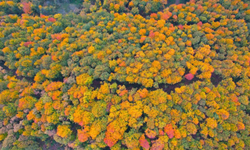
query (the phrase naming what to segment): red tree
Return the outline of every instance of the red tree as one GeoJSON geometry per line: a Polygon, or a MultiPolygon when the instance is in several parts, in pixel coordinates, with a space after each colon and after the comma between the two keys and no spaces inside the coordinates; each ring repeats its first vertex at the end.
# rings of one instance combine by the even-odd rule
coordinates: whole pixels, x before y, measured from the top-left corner
{"type": "Polygon", "coordinates": [[[29,1],[28,3],[26,2],[21,3],[23,4],[23,9],[24,13],[29,14],[33,13],[32,12],[31,8],[31,4],[29,1]]]}

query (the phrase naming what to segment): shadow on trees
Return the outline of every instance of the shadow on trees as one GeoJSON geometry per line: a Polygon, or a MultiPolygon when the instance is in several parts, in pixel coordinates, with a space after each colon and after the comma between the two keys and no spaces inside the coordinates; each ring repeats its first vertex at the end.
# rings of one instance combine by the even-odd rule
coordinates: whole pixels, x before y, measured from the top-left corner
{"type": "MultiPolygon", "coordinates": [[[[149,88],[146,89],[150,90],[154,90],[161,89],[169,94],[173,91],[174,93],[175,89],[176,88],[180,88],[182,86],[189,85],[197,81],[203,81],[203,80],[196,77],[195,77],[191,80],[187,80],[185,77],[181,82],[174,84],[159,84],[159,87],[157,88],[153,87],[149,88]]],[[[115,80],[110,81],[112,82],[107,82],[111,84],[116,83],[118,87],[119,86],[125,86],[127,90],[132,90],[132,88],[139,89],[141,89],[146,88],[140,84],[135,83],[131,84],[127,82],[122,82],[115,80]]],[[[216,75],[218,74],[213,73],[211,77],[211,81],[214,86],[217,87],[218,85],[222,80],[223,79],[221,75],[216,75]]],[[[100,88],[104,81],[103,81],[99,79],[95,79],[91,85],[94,89],[100,88]]]]}

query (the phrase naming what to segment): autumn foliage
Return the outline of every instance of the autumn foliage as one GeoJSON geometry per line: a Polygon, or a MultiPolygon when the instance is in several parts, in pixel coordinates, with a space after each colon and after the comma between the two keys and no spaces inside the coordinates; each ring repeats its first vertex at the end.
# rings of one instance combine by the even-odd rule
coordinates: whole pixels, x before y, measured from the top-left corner
{"type": "Polygon", "coordinates": [[[5,149],[39,149],[41,140],[47,142],[53,140],[68,148],[77,149],[149,149],[154,150],[183,149],[203,149],[207,150],[216,149],[250,149],[250,106],[249,102],[250,92],[250,2],[243,0],[192,0],[184,4],[175,4],[168,6],[167,0],[127,0],[90,1],[84,0],[81,15],[71,13],[64,15],[60,14],[46,15],[42,13],[43,6],[37,7],[32,2],[20,3],[13,1],[0,1],[0,108],[0,144],[5,149]],[[18,7],[21,13],[14,13],[18,7]]]}

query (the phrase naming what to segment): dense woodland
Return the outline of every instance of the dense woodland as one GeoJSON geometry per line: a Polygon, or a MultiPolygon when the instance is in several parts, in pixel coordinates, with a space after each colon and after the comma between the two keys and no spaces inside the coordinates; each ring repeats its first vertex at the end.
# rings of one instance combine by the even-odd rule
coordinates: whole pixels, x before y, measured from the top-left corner
{"type": "Polygon", "coordinates": [[[62,149],[91,150],[105,149],[118,150],[130,149],[135,150],[208,150],[216,149],[221,150],[245,150],[250,149],[250,38],[250,2],[246,0],[191,0],[186,3],[163,0],[90,0],[66,1],[79,4],[78,13],[59,14],[58,10],[64,1],[54,1],[50,2],[34,0],[28,1],[15,0],[11,1],[0,0],[0,144],[2,150],[32,150],[47,149],[54,145],[59,145],[62,149]]]}

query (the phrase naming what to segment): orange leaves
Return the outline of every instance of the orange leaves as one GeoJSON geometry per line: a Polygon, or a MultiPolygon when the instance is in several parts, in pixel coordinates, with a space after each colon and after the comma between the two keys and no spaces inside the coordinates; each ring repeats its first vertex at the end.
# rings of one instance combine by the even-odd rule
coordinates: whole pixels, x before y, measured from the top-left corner
{"type": "Polygon", "coordinates": [[[140,58],[138,57],[144,58],[146,56],[144,52],[142,51],[138,51],[136,54],[135,58],[140,58]]]}
{"type": "MultiPolygon", "coordinates": [[[[84,56],[84,52],[83,51],[76,51],[76,52],[74,52],[71,56],[73,57],[73,56],[77,56],[81,58],[84,56]]],[[[97,57],[98,57],[98,56],[97,57]]],[[[98,58],[99,59],[99,58],[98,58]]]]}
{"type": "Polygon", "coordinates": [[[173,55],[175,54],[175,50],[174,49],[170,49],[167,54],[164,55],[164,56],[166,60],[170,60],[173,55]]]}
{"type": "Polygon", "coordinates": [[[203,88],[207,91],[204,92],[208,93],[212,90],[208,87],[205,87],[203,88]]]}
{"type": "Polygon", "coordinates": [[[215,119],[211,118],[207,118],[207,120],[206,118],[207,126],[213,129],[217,127],[217,121],[215,119]]]}
{"type": "Polygon", "coordinates": [[[174,131],[174,135],[176,139],[180,139],[181,138],[181,134],[179,129],[175,129],[174,131]]]}
{"type": "Polygon", "coordinates": [[[157,23],[157,27],[161,28],[165,26],[164,25],[166,21],[161,19],[162,20],[158,20],[157,23]]]}
{"type": "Polygon", "coordinates": [[[36,117],[35,116],[33,112],[33,110],[32,112],[31,110],[27,116],[27,120],[32,120],[36,117]]]}
{"type": "Polygon", "coordinates": [[[232,102],[233,101],[235,104],[236,105],[240,105],[240,101],[239,103],[238,98],[235,94],[231,94],[230,98],[232,102]]]}
{"type": "Polygon", "coordinates": [[[6,54],[6,53],[10,53],[11,51],[12,50],[8,47],[4,47],[2,50],[2,52],[6,54]]]}
{"type": "Polygon", "coordinates": [[[153,80],[151,79],[145,79],[143,78],[139,81],[143,84],[142,85],[146,87],[146,88],[154,86],[153,85],[153,80]]]}
{"type": "Polygon", "coordinates": [[[0,6],[4,5],[5,2],[10,6],[16,5],[15,4],[15,2],[14,1],[2,1],[0,4],[0,6]]]}
{"type": "Polygon", "coordinates": [[[150,147],[149,142],[145,139],[145,135],[143,134],[142,134],[139,140],[140,145],[145,149],[148,150],[150,147]]]}
{"type": "Polygon", "coordinates": [[[88,53],[93,54],[95,51],[95,47],[91,46],[88,48],[88,53]]]}
{"type": "Polygon", "coordinates": [[[106,82],[102,85],[101,86],[99,90],[100,93],[105,94],[109,94],[110,93],[110,89],[108,84],[106,82]]]}
{"type": "Polygon", "coordinates": [[[186,21],[191,22],[192,21],[192,17],[190,16],[186,16],[186,20],[185,18],[186,21]]]}
{"type": "Polygon", "coordinates": [[[146,136],[151,139],[154,139],[157,135],[157,133],[155,131],[148,128],[145,130],[145,132],[146,136]]]}
{"type": "Polygon", "coordinates": [[[175,7],[179,10],[182,9],[183,4],[179,4],[175,7]]]}
{"type": "Polygon", "coordinates": [[[152,141],[152,145],[151,150],[163,150],[164,146],[164,142],[160,139],[156,139],[158,140],[152,141]]]}
{"type": "Polygon", "coordinates": [[[18,108],[21,110],[23,110],[27,108],[32,108],[34,104],[36,101],[36,99],[30,96],[26,96],[24,97],[20,99],[19,98],[18,108]]]}
{"type": "Polygon", "coordinates": [[[209,49],[212,48],[208,45],[204,45],[204,47],[200,47],[197,52],[201,53],[202,55],[206,55],[205,56],[210,54],[211,50],[209,49]]]}
{"type": "Polygon", "coordinates": [[[180,111],[176,109],[172,109],[170,113],[171,115],[172,120],[176,122],[179,122],[181,119],[181,112],[180,111]]]}
{"type": "Polygon", "coordinates": [[[220,26],[220,22],[212,22],[212,27],[215,29],[219,27],[220,26]]]}
{"type": "Polygon", "coordinates": [[[174,137],[174,130],[172,124],[167,124],[164,128],[164,132],[167,134],[170,139],[174,137]]]}
{"type": "MultiPolygon", "coordinates": [[[[153,76],[153,74],[154,68],[150,69],[152,68],[149,69],[152,71],[146,71],[146,70],[141,72],[140,75],[142,77],[143,77],[141,80],[144,80],[145,77],[145,80],[150,80],[148,78],[154,77],[153,76]]],[[[142,82],[144,81],[140,81],[142,82]]]]}
{"type": "Polygon", "coordinates": [[[215,31],[207,27],[203,30],[207,33],[211,33],[215,31]]]}
{"type": "Polygon", "coordinates": [[[218,110],[217,114],[220,115],[223,120],[225,120],[229,118],[229,112],[223,109],[219,110],[218,110]]]}
{"type": "Polygon", "coordinates": [[[199,60],[202,60],[204,57],[202,53],[198,51],[195,55],[195,58],[199,60]]]}
{"type": "Polygon", "coordinates": [[[116,119],[107,126],[107,130],[105,134],[104,142],[110,147],[114,146],[113,145],[117,143],[117,141],[122,139],[123,137],[124,131],[125,133],[127,122],[126,124],[123,120],[119,119],[116,119]]]}
{"type": "Polygon", "coordinates": [[[40,99],[35,105],[36,108],[39,112],[43,107],[43,103],[40,99]]]}
{"type": "Polygon", "coordinates": [[[55,101],[53,104],[53,108],[57,110],[62,110],[64,108],[62,103],[59,101],[55,101]]]}
{"type": "Polygon", "coordinates": [[[126,109],[130,107],[130,103],[127,101],[121,103],[121,107],[122,109],[126,109]]]}
{"type": "Polygon", "coordinates": [[[131,0],[129,3],[129,7],[133,7],[134,5],[134,4],[131,0]]]}
{"type": "Polygon", "coordinates": [[[194,117],[196,118],[193,118],[192,122],[197,125],[199,122],[198,118],[194,117]]]}
{"type": "Polygon", "coordinates": [[[181,19],[183,19],[185,17],[184,12],[183,14],[182,12],[178,14],[178,18],[181,19]]]}
{"type": "MultiPolygon", "coordinates": [[[[26,87],[26,89],[25,87],[20,95],[21,96],[26,96],[34,94],[34,89],[31,87],[26,87]]],[[[15,87],[16,86],[15,82],[10,82],[7,86],[9,87],[7,88],[11,88],[10,89],[15,87]]]]}
{"type": "Polygon", "coordinates": [[[121,67],[126,67],[126,63],[127,62],[123,61],[118,65],[121,67]]]}
{"type": "Polygon", "coordinates": [[[208,40],[210,40],[214,39],[214,35],[212,34],[207,34],[205,35],[208,40]]]}
{"type": "Polygon", "coordinates": [[[78,140],[81,142],[86,142],[88,140],[89,136],[88,131],[89,131],[89,127],[86,127],[82,130],[78,129],[77,132],[78,140]]]}
{"type": "Polygon", "coordinates": [[[146,29],[140,29],[139,32],[140,35],[142,36],[146,34],[146,29]]]}
{"type": "Polygon", "coordinates": [[[141,36],[140,43],[143,43],[145,41],[146,37],[147,36],[141,36]]]}
{"type": "Polygon", "coordinates": [[[114,7],[114,8],[117,13],[120,7],[120,5],[119,4],[115,4],[114,7]]]}
{"type": "Polygon", "coordinates": [[[102,131],[106,129],[107,125],[107,120],[105,119],[101,119],[99,120],[99,119],[95,121],[95,123],[94,121],[90,128],[89,132],[89,136],[93,139],[97,139],[96,138],[102,131]]]}
{"type": "Polygon", "coordinates": [[[135,27],[131,27],[130,30],[133,34],[134,33],[137,31],[137,28],[135,27]]]}
{"type": "Polygon", "coordinates": [[[66,107],[64,113],[66,116],[69,116],[70,112],[72,108],[70,104],[69,106],[66,107]]]}
{"type": "Polygon", "coordinates": [[[244,130],[245,129],[245,125],[241,122],[238,122],[237,124],[238,130],[244,130]]]}
{"type": "Polygon", "coordinates": [[[73,115],[74,119],[74,123],[75,122],[81,125],[82,126],[87,125],[93,122],[94,118],[93,114],[87,111],[85,111],[82,109],[78,107],[75,111],[73,115]]]}
{"type": "Polygon", "coordinates": [[[50,92],[47,94],[51,97],[52,97],[53,100],[60,100],[61,97],[63,93],[61,92],[63,91],[57,91],[59,90],[56,91],[50,92]]]}
{"type": "Polygon", "coordinates": [[[160,33],[158,37],[159,37],[159,40],[163,41],[167,38],[166,37],[164,34],[160,33]]]}
{"type": "MultiPolygon", "coordinates": [[[[243,9],[246,9],[248,7],[248,3],[245,3],[243,4],[243,9]]],[[[250,11],[249,12],[250,12],[250,11]]],[[[249,13],[250,14],[250,13],[249,13]]]]}
{"type": "Polygon", "coordinates": [[[135,81],[134,77],[132,76],[127,76],[126,79],[126,81],[130,83],[134,83],[135,81]]]}
{"type": "Polygon", "coordinates": [[[149,36],[150,38],[154,38],[155,37],[155,33],[152,31],[150,31],[149,36]]]}
{"type": "Polygon", "coordinates": [[[192,46],[192,42],[189,40],[187,40],[186,43],[186,45],[191,47],[192,46]]]}
{"type": "Polygon", "coordinates": [[[155,13],[151,13],[150,16],[152,18],[157,19],[158,17],[159,16],[155,13]]]}
{"type": "Polygon", "coordinates": [[[166,13],[162,13],[161,18],[162,19],[167,21],[172,15],[172,13],[168,11],[166,13]]]}
{"type": "Polygon", "coordinates": [[[233,45],[234,41],[233,43],[233,39],[226,39],[226,43],[229,44],[233,45]]]}
{"type": "Polygon", "coordinates": [[[206,126],[201,128],[202,130],[199,132],[202,134],[206,136],[208,135],[208,129],[206,126]]]}
{"type": "Polygon", "coordinates": [[[79,99],[83,98],[85,92],[88,90],[86,86],[81,86],[77,88],[76,89],[76,85],[73,86],[68,90],[68,94],[71,95],[73,95],[74,98],[78,98],[79,99]]]}
{"type": "Polygon", "coordinates": [[[72,132],[69,125],[59,125],[57,128],[57,135],[58,135],[63,138],[66,138],[70,136],[72,132]]]}
{"type": "Polygon", "coordinates": [[[185,68],[178,68],[178,73],[182,76],[183,76],[185,72],[185,68]]]}
{"type": "Polygon", "coordinates": [[[70,35],[63,33],[65,34],[51,34],[51,38],[53,39],[57,39],[58,41],[62,41],[62,39],[70,37],[68,36],[70,35]]]}
{"type": "Polygon", "coordinates": [[[149,93],[149,97],[152,104],[154,105],[158,105],[166,102],[167,94],[168,93],[166,93],[161,89],[157,89],[159,90],[152,91],[149,93]]]}
{"type": "Polygon", "coordinates": [[[161,76],[165,77],[165,78],[172,74],[172,73],[171,69],[165,69],[161,72],[161,76]]]}
{"type": "Polygon", "coordinates": [[[129,109],[128,107],[128,112],[131,116],[131,117],[135,118],[139,118],[142,114],[142,102],[140,101],[136,101],[136,104],[135,105],[130,107],[129,109]]]}
{"type": "Polygon", "coordinates": [[[175,92],[179,94],[184,93],[186,88],[186,86],[182,86],[179,88],[175,88],[175,92]]]}
{"type": "Polygon", "coordinates": [[[122,90],[121,92],[120,90],[119,96],[122,96],[126,94],[127,92],[128,94],[128,90],[122,90]]]}
{"type": "MultiPolygon", "coordinates": [[[[47,116],[43,116],[46,117],[44,119],[46,119],[46,121],[44,120],[45,123],[47,121],[48,123],[57,124],[59,121],[59,114],[54,112],[54,113],[51,114],[47,116]]],[[[44,118],[41,118],[42,121],[43,119],[44,118]]]]}
{"type": "Polygon", "coordinates": [[[141,89],[137,91],[140,95],[141,98],[146,98],[148,94],[148,90],[145,88],[143,89],[141,91],[141,89]]]}
{"type": "Polygon", "coordinates": [[[158,61],[153,61],[152,63],[152,67],[157,68],[159,71],[161,68],[161,63],[158,61]]]}
{"type": "Polygon", "coordinates": [[[23,4],[23,9],[24,13],[29,14],[31,14],[32,13],[31,4],[29,1],[28,3],[26,2],[21,3],[23,4]]]}

